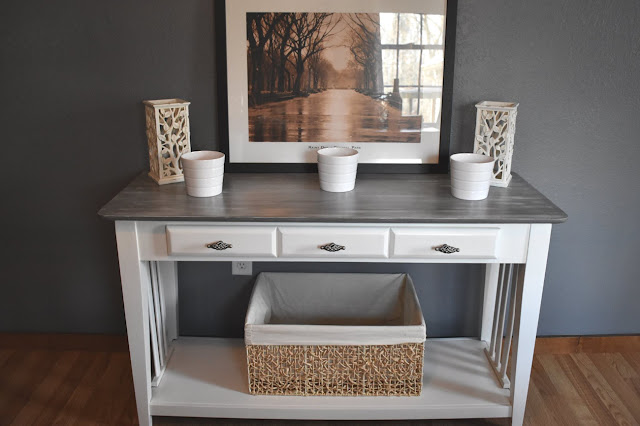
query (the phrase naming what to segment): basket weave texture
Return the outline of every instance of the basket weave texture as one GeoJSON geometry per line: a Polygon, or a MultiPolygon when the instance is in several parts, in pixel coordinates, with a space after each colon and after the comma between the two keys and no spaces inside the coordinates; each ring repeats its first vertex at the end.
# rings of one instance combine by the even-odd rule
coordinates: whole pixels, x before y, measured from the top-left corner
{"type": "Polygon", "coordinates": [[[307,346],[295,345],[250,345],[246,346],[249,383],[249,393],[257,395],[339,396],[417,396],[421,394],[424,347],[424,343],[406,343],[391,345],[311,345],[307,346]]]}

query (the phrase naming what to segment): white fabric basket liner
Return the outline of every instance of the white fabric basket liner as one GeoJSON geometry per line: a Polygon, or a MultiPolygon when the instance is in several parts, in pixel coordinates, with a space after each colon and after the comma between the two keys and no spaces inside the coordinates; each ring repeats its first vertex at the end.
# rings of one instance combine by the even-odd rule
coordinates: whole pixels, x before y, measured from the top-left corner
{"type": "Polygon", "coordinates": [[[411,278],[406,274],[322,274],[300,273],[260,273],[257,278],[250,301],[245,323],[245,344],[250,345],[384,345],[425,342],[426,337],[426,327],[411,278]]]}

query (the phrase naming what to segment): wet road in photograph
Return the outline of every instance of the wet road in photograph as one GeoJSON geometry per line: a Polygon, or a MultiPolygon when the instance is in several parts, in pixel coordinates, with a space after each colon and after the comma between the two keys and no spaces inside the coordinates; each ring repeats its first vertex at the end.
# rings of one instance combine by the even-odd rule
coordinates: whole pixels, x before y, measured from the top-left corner
{"type": "Polygon", "coordinates": [[[249,140],[256,142],[410,142],[420,143],[421,116],[402,117],[400,110],[390,106],[387,102],[375,99],[350,89],[330,89],[323,92],[282,101],[266,103],[249,109],[249,140]]]}

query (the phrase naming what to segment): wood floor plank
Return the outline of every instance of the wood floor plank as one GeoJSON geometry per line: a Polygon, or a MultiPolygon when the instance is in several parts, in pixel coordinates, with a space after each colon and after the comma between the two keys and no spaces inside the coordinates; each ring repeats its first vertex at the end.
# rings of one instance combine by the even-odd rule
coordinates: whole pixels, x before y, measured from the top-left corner
{"type": "Polygon", "coordinates": [[[626,336],[586,336],[580,337],[578,352],[592,353],[635,352],[640,352],[640,336],[632,336],[628,335],[626,336]]]}
{"type": "MultiPolygon", "coordinates": [[[[118,419],[116,424],[121,425],[133,425],[138,424],[137,415],[135,396],[132,379],[130,379],[128,388],[123,391],[123,396],[126,403],[123,411],[118,419]]],[[[154,424],[159,424],[155,421],[154,419],[154,424]]]]}
{"type": "Polygon", "coordinates": [[[565,354],[578,352],[580,337],[558,337],[538,338],[536,341],[535,350],[535,354],[565,354]]]}
{"type": "Polygon", "coordinates": [[[570,354],[565,356],[559,356],[558,359],[561,367],[580,396],[584,403],[589,409],[591,414],[599,425],[610,425],[617,424],[616,419],[610,414],[606,405],[604,404],[590,384],[588,379],[583,373],[570,354]]]}
{"type": "Polygon", "coordinates": [[[56,362],[59,355],[55,352],[37,350],[39,351],[29,351],[25,353],[18,351],[13,355],[20,358],[16,365],[14,371],[9,371],[3,390],[0,394],[4,394],[0,399],[0,411],[3,421],[10,424],[23,407],[29,400],[34,387],[45,377],[51,366],[56,362]]]}
{"type": "Polygon", "coordinates": [[[10,357],[14,354],[15,350],[11,349],[0,349],[0,372],[2,372],[3,365],[5,364],[10,357]]]}
{"type": "Polygon", "coordinates": [[[623,356],[628,363],[635,371],[638,376],[640,376],[640,352],[635,352],[629,353],[629,352],[620,353],[622,357],[623,356]]]}
{"type": "Polygon", "coordinates": [[[588,354],[588,357],[593,363],[602,376],[610,386],[611,390],[615,390],[616,395],[628,410],[637,424],[640,424],[640,395],[634,387],[629,385],[625,379],[632,378],[630,373],[633,369],[628,364],[619,354],[599,353],[588,354]]]}
{"type": "Polygon", "coordinates": [[[63,351],[63,357],[74,360],[72,369],[55,385],[56,391],[48,402],[44,410],[41,411],[34,423],[36,425],[52,425],[63,410],[67,402],[91,365],[95,357],[93,353],[81,351],[63,351]]]}
{"type": "Polygon", "coordinates": [[[84,334],[42,333],[0,333],[0,349],[7,348],[15,350],[46,350],[69,351],[124,352],[128,353],[128,345],[126,336],[120,335],[84,334]]]}
{"type": "MultiPolygon", "coordinates": [[[[91,415],[90,423],[102,425],[109,424],[116,424],[126,408],[130,393],[123,393],[118,391],[132,382],[132,377],[130,373],[128,354],[120,353],[112,353],[108,364],[100,378],[96,381],[93,392],[85,407],[85,411],[87,415],[91,415]]],[[[87,425],[89,419],[85,416],[83,419],[76,419],[75,425],[87,425]]]]}
{"type": "Polygon", "coordinates": [[[590,358],[590,354],[580,353],[570,355],[587,379],[595,392],[606,407],[609,413],[615,420],[618,425],[637,425],[632,414],[628,410],[616,392],[612,388],[593,363],[590,358]]]}
{"type": "Polygon", "coordinates": [[[636,393],[640,395],[640,353],[622,353],[617,355],[621,357],[632,367],[633,371],[637,375],[631,375],[631,377],[625,379],[629,386],[634,389],[636,393]]]}
{"type": "Polygon", "coordinates": [[[599,426],[598,422],[589,409],[581,395],[577,391],[574,385],[559,362],[559,359],[569,356],[567,355],[546,355],[538,357],[540,365],[546,371],[549,378],[553,384],[559,395],[562,395],[562,404],[564,404],[563,415],[570,420],[567,424],[575,424],[587,426],[599,426]]]}
{"type": "Polygon", "coordinates": [[[90,366],[84,373],[66,402],[54,420],[53,425],[67,425],[74,424],[76,421],[85,422],[84,424],[90,424],[92,415],[86,411],[85,407],[94,390],[94,384],[100,377],[108,364],[109,354],[105,352],[98,352],[93,354],[90,366]]]}
{"type": "Polygon", "coordinates": [[[634,368],[625,358],[622,353],[611,353],[604,355],[612,358],[612,362],[620,376],[626,379],[636,378],[640,378],[640,375],[634,368]]]}
{"type": "Polygon", "coordinates": [[[60,352],[58,358],[49,371],[45,375],[41,382],[35,386],[26,403],[17,414],[13,422],[16,425],[31,425],[35,424],[39,416],[51,406],[51,400],[58,391],[60,386],[64,386],[65,378],[76,362],[77,358],[77,354],[60,352]]]}
{"type": "MultiPolygon", "coordinates": [[[[2,379],[0,382],[0,419],[6,419],[8,418],[10,409],[13,409],[12,404],[17,404],[17,401],[13,401],[14,393],[18,393],[22,391],[16,384],[19,380],[19,375],[24,374],[25,354],[23,351],[13,351],[5,361],[0,371],[2,379]]],[[[6,424],[10,422],[7,419],[6,424]]]]}
{"type": "Polygon", "coordinates": [[[527,400],[524,423],[525,426],[548,425],[558,425],[562,424],[556,416],[554,410],[549,409],[547,399],[541,394],[541,390],[538,385],[540,381],[534,381],[530,383],[527,400]]]}
{"type": "MultiPolygon", "coordinates": [[[[581,400],[576,401],[571,394],[567,395],[561,393],[542,363],[540,358],[549,357],[554,357],[558,355],[546,355],[535,357],[533,361],[531,381],[537,390],[542,402],[541,411],[548,413],[548,419],[540,418],[534,419],[533,424],[552,424],[565,425],[574,424],[579,416],[587,421],[579,424],[591,424],[595,425],[588,411],[585,413],[579,413],[579,409],[574,411],[574,408],[581,406],[581,400]]],[[[529,409],[529,402],[527,402],[527,409],[529,409]]],[[[539,410],[533,410],[535,414],[539,410]]]]}

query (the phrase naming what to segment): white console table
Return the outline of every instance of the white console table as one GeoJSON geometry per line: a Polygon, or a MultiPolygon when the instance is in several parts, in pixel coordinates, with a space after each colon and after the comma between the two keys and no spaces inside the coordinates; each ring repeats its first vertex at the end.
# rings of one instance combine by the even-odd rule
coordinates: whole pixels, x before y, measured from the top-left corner
{"type": "Polygon", "coordinates": [[[150,425],[154,415],[163,416],[282,419],[406,419],[511,417],[515,426],[523,423],[552,224],[565,221],[567,215],[517,175],[508,188],[492,188],[486,201],[462,201],[451,197],[448,175],[359,175],[355,191],[347,193],[329,193],[320,191],[316,174],[226,174],[223,194],[212,198],[192,198],[185,195],[184,184],[159,186],[146,176],[140,176],[99,211],[102,217],[115,221],[115,225],[131,361],[140,425],[150,425]],[[422,393],[420,397],[293,397],[249,395],[243,339],[193,338],[179,336],[177,261],[279,261],[434,263],[486,263],[482,324],[479,339],[427,339],[422,393]],[[319,247],[334,241],[347,249],[331,253],[319,247]],[[434,250],[444,244],[460,249],[449,254],[434,250]],[[225,249],[209,244],[222,241],[232,246],[225,249]]]}

